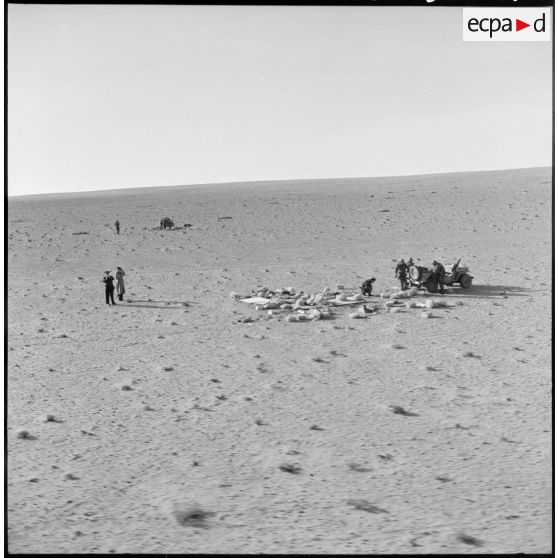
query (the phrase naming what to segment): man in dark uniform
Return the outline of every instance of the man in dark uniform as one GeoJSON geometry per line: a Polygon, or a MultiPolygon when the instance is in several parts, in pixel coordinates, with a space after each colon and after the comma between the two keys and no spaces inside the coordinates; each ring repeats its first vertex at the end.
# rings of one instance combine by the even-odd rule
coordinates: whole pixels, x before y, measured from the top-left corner
{"type": "Polygon", "coordinates": [[[399,279],[401,284],[401,290],[407,290],[407,266],[403,258],[398,262],[395,271],[395,277],[399,279]]]}
{"type": "Polygon", "coordinates": [[[443,265],[435,260],[432,263],[432,268],[433,276],[438,286],[439,293],[444,293],[445,291],[444,287],[445,269],[443,265]]]}
{"type": "Polygon", "coordinates": [[[120,224],[118,220],[115,222],[115,226],[117,234],[120,234],[120,224]]]}
{"type": "Polygon", "coordinates": [[[110,271],[106,271],[103,280],[105,284],[105,290],[106,304],[109,304],[109,298],[113,305],[115,305],[114,298],[114,286],[113,282],[115,278],[112,276],[110,271]]]}
{"type": "Polygon", "coordinates": [[[361,286],[361,291],[363,295],[367,296],[371,296],[372,292],[373,284],[375,282],[375,278],[371,278],[364,281],[361,286]]]}

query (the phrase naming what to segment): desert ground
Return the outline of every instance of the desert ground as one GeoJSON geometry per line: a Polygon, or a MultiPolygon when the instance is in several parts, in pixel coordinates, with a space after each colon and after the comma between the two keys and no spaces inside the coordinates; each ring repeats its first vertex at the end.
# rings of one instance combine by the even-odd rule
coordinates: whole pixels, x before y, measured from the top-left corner
{"type": "Polygon", "coordinates": [[[484,553],[551,552],[552,536],[552,174],[550,168],[369,179],[329,179],[140,189],[8,198],[7,493],[9,551],[15,553],[484,553]],[[384,313],[380,293],[395,292],[395,262],[402,257],[429,266],[433,258],[450,265],[460,256],[474,277],[471,289],[452,288],[443,298],[463,305],[433,310],[434,319],[423,319],[419,308],[384,313]],[[369,304],[379,309],[364,319],[350,319],[348,308],[336,308],[333,319],[287,323],[284,311],[265,312],[231,297],[263,286],[315,293],[327,287],[354,294],[370,275],[377,279],[369,304]],[[125,270],[126,295],[115,307],[105,305],[102,275],[118,266],[125,270]],[[154,230],[164,215],[193,228],[154,230]],[[121,235],[115,234],[115,219],[121,221],[121,235]]]}

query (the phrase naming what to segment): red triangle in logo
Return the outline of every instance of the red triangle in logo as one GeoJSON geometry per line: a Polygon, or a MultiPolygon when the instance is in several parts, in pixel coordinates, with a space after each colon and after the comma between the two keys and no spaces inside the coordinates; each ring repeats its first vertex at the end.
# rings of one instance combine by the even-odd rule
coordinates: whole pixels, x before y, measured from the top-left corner
{"type": "Polygon", "coordinates": [[[530,24],[526,23],[525,22],[521,20],[516,18],[516,31],[519,31],[525,28],[530,26],[530,24]]]}

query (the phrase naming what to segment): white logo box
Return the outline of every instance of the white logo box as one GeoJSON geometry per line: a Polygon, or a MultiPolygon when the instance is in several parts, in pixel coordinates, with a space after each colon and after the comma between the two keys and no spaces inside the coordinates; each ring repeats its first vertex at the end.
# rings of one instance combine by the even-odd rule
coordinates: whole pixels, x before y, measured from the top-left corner
{"type": "MultiPolygon", "coordinates": [[[[549,41],[551,37],[552,19],[552,13],[551,8],[463,8],[463,41],[549,41]],[[529,25],[517,31],[516,19],[529,25]]],[[[523,23],[519,23],[520,28],[523,23]]]]}

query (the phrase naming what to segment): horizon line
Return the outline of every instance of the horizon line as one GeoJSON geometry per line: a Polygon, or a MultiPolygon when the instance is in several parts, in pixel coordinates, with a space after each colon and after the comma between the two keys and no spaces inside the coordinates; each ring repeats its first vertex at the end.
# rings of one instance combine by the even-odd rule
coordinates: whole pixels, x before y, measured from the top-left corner
{"type": "Polygon", "coordinates": [[[187,188],[209,186],[217,186],[247,184],[253,184],[275,182],[297,182],[323,180],[336,180],[377,179],[402,178],[425,176],[431,176],[455,174],[489,173],[492,172],[511,171],[535,169],[554,169],[553,164],[540,166],[503,168],[484,170],[454,171],[446,172],[417,173],[394,175],[368,176],[329,177],[298,178],[254,180],[223,182],[206,182],[185,184],[167,185],[159,185],[139,186],[116,188],[102,188],[91,190],[62,191],[30,194],[23,194],[7,195],[7,185],[5,185],[5,199],[29,197],[59,196],[64,195],[84,195],[105,192],[116,192],[132,190],[164,188],[187,188]]]}

